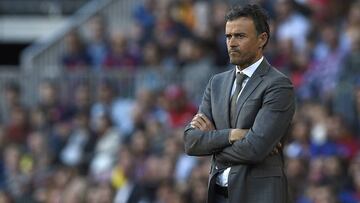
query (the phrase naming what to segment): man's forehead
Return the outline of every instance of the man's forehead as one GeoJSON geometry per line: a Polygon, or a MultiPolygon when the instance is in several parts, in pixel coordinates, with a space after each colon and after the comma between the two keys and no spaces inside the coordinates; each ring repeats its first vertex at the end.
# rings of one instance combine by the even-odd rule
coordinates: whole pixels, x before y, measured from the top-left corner
{"type": "Polygon", "coordinates": [[[226,31],[243,31],[251,29],[255,29],[255,27],[252,19],[248,17],[239,17],[239,18],[229,21],[226,22],[226,26],[225,27],[226,31]]]}
{"type": "Polygon", "coordinates": [[[253,24],[253,22],[252,18],[248,17],[241,17],[231,20],[227,21],[226,24],[227,25],[243,24],[253,24]]]}

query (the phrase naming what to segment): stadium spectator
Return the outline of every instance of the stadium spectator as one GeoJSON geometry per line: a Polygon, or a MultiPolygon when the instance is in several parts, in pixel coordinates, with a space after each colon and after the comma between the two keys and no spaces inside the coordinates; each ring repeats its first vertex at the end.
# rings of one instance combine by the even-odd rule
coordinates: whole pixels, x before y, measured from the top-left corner
{"type": "Polygon", "coordinates": [[[198,38],[186,38],[180,41],[178,53],[182,70],[181,71],[184,78],[181,83],[188,95],[192,100],[196,104],[200,103],[202,98],[202,92],[205,88],[209,78],[213,72],[214,63],[210,54],[209,53],[209,46],[205,40],[198,38]]]}
{"type": "Polygon", "coordinates": [[[68,118],[69,119],[73,118],[77,113],[84,112],[90,112],[91,108],[92,102],[91,88],[89,84],[84,82],[80,82],[80,83],[75,85],[74,90],[69,92],[69,98],[67,110],[66,110],[68,118]]]}
{"type": "Polygon", "coordinates": [[[290,133],[291,133],[291,139],[288,144],[285,148],[285,153],[288,158],[294,158],[305,159],[305,160],[309,159],[311,155],[310,150],[310,128],[311,130],[310,122],[304,119],[303,120],[295,119],[292,126],[290,133]]]}
{"type": "Polygon", "coordinates": [[[39,99],[38,104],[38,108],[42,111],[44,112],[46,119],[49,123],[51,125],[55,124],[60,121],[64,120],[66,115],[66,111],[67,107],[62,104],[62,101],[60,101],[60,90],[58,84],[55,83],[55,81],[49,80],[45,80],[41,82],[41,83],[38,87],[38,97],[39,99]]]}
{"type": "Polygon", "coordinates": [[[128,98],[122,98],[117,91],[117,87],[113,81],[105,78],[100,83],[97,88],[96,97],[96,101],[92,103],[91,108],[91,120],[92,124],[100,115],[101,117],[104,113],[110,115],[112,121],[117,129],[121,132],[124,137],[128,136],[134,129],[134,120],[128,115],[131,115],[135,105],[135,100],[128,98]]]}
{"type": "Polygon", "coordinates": [[[305,74],[306,79],[303,84],[304,92],[304,98],[312,98],[319,99],[323,102],[328,102],[332,100],[334,90],[338,83],[339,79],[339,74],[342,68],[342,64],[346,51],[341,49],[339,42],[338,35],[336,32],[337,28],[333,25],[326,25],[322,28],[321,35],[321,40],[316,46],[314,50],[314,58],[311,62],[309,69],[305,74]]]}
{"type": "Polygon", "coordinates": [[[5,191],[8,191],[9,195],[16,201],[20,201],[26,199],[26,194],[30,188],[29,187],[30,178],[29,174],[25,174],[22,167],[21,162],[22,153],[20,147],[21,145],[10,144],[6,146],[3,150],[2,159],[4,165],[1,171],[2,177],[0,184],[5,191]]]}
{"type": "Polygon", "coordinates": [[[128,52],[127,41],[127,40],[123,34],[124,33],[118,32],[120,33],[114,33],[112,36],[111,41],[110,50],[106,56],[102,65],[105,69],[109,69],[111,70],[118,69],[122,70],[133,71],[135,67],[139,62],[137,59],[128,52]]]}
{"type": "Polygon", "coordinates": [[[155,42],[147,42],[143,47],[142,57],[142,61],[141,63],[143,68],[137,72],[136,82],[135,80],[136,85],[136,89],[140,89],[145,87],[154,91],[160,91],[165,85],[171,81],[175,80],[174,76],[176,72],[171,69],[166,69],[164,62],[162,59],[162,54],[159,45],[155,42]]]}
{"type": "Polygon", "coordinates": [[[8,123],[5,127],[5,143],[11,143],[24,144],[28,135],[30,131],[30,129],[28,117],[28,113],[25,108],[21,107],[15,107],[17,108],[13,108],[10,114],[10,119],[8,123]]]}
{"type": "Polygon", "coordinates": [[[360,200],[360,157],[358,153],[350,163],[348,169],[350,183],[348,187],[342,188],[339,195],[339,200],[340,198],[341,202],[348,203],[352,203],[359,202],[360,200]]]}
{"type": "Polygon", "coordinates": [[[307,163],[308,160],[301,157],[289,157],[287,158],[286,173],[288,178],[289,184],[289,190],[291,191],[292,197],[295,200],[299,199],[302,195],[304,192],[307,185],[307,177],[306,177],[308,172],[307,163]]]}
{"type": "Polygon", "coordinates": [[[95,120],[95,130],[96,136],[97,141],[95,145],[93,158],[91,159],[90,164],[89,172],[92,177],[96,180],[101,182],[102,181],[107,181],[110,179],[111,171],[116,162],[117,158],[116,156],[118,152],[121,145],[121,138],[120,134],[114,127],[112,123],[109,115],[103,114],[95,120]]]}
{"type": "Polygon", "coordinates": [[[124,144],[119,152],[119,159],[116,165],[113,169],[111,182],[114,188],[116,189],[115,202],[123,203],[130,202],[139,202],[143,201],[145,202],[149,201],[149,196],[148,191],[144,188],[142,184],[139,184],[138,179],[135,178],[135,173],[134,173],[136,169],[134,163],[134,155],[129,148],[128,149],[124,144]]]}
{"type": "Polygon", "coordinates": [[[160,123],[164,126],[167,126],[167,122],[168,116],[165,110],[161,107],[156,99],[156,92],[153,91],[144,87],[139,89],[136,95],[136,102],[131,115],[132,115],[132,119],[134,124],[134,128],[137,129],[143,129],[145,128],[147,123],[151,121],[156,121],[160,123]]]}
{"type": "Polygon", "coordinates": [[[145,0],[143,3],[136,6],[133,11],[133,16],[136,22],[137,23],[141,26],[142,32],[143,30],[142,40],[149,40],[149,37],[153,36],[152,35],[152,31],[155,24],[156,19],[155,15],[156,11],[157,2],[153,0],[145,0]]]}
{"type": "Polygon", "coordinates": [[[5,103],[6,107],[2,113],[2,122],[6,124],[9,120],[10,116],[10,111],[11,113],[12,109],[23,106],[21,99],[22,91],[21,93],[21,88],[19,84],[14,82],[10,82],[6,84],[5,83],[4,91],[4,95],[5,103]]]}
{"type": "Polygon", "coordinates": [[[213,42],[214,40],[214,46],[215,50],[214,51],[215,63],[217,66],[224,67],[228,65],[228,57],[226,45],[226,40],[224,36],[225,33],[223,25],[225,24],[225,19],[224,17],[229,7],[229,6],[226,2],[222,1],[214,1],[213,5],[211,7],[210,13],[212,13],[211,17],[210,15],[210,20],[213,32],[214,37],[213,42]]]}
{"type": "Polygon", "coordinates": [[[166,109],[169,115],[169,123],[170,127],[174,129],[178,128],[183,127],[191,120],[194,114],[196,114],[197,110],[195,106],[188,100],[186,93],[182,87],[181,86],[171,85],[166,88],[165,91],[166,109]]]}
{"type": "Polygon", "coordinates": [[[88,23],[88,29],[89,33],[86,50],[90,58],[90,63],[93,70],[97,71],[101,70],[104,63],[105,58],[109,51],[109,43],[107,25],[106,21],[103,17],[99,16],[94,16],[88,23]]]}
{"type": "Polygon", "coordinates": [[[73,32],[68,33],[66,37],[65,38],[65,49],[66,49],[62,57],[62,58],[61,62],[62,66],[66,68],[66,70],[73,71],[85,70],[89,67],[90,63],[90,59],[85,50],[83,44],[79,35],[76,31],[71,31],[73,32]]]}
{"type": "Polygon", "coordinates": [[[79,168],[80,172],[86,174],[88,170],[88,166],[90,161],[92,157],[96,142],[96,137],[93,131],[90,127],[90,119],[89,112],[77,112],[73,119],[72,128],[71,132],[65,144],[60,153],[61,153],[60,157],[63,164],[68,166],[75,167],[79,168]]]}
{"type": "Polygon", "coordinates": [[[294,46],[296,52],[300,52],[304,51],[306,42],[306,38],[310,30],[310,24],[309,20],[300,13],[295,10],[293,5],[293,1],[289,0],[277,0],[275,5],[276,11],[277,23],[278,23],[276,31],[276,36],[279,41],[291,39],[294,46]]]}

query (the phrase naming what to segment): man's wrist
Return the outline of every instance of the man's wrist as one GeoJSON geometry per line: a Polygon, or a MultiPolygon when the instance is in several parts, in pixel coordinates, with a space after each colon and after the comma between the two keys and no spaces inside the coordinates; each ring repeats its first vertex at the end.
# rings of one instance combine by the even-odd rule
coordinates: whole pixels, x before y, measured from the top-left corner
{"type": "Polygon", "coordinates": [[[230,144],[233,144],[235,141],[240,140],[244,138],[248,130],[242,129],[231,129],[229,133],[229,137],[228,139],[230,144]]]}
{"type": "Polygon", "coordinates": [[[229,135],[228,140],[231,145],[237,140],[235,139],[234,138],[234,133],[235,129],[231,129],[229,132],[229,135]]]}

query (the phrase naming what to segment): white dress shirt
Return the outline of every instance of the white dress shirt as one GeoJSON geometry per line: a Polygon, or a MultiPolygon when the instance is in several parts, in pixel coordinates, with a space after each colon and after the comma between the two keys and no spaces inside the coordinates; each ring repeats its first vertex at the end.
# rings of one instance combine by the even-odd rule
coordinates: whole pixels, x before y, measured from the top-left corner
{"type": "MultiPolygon", "coordinates": [[[[239,95],[237,99],[239,98],[244,88],[248,81],[256,70],[263,60],[263,57],[260,58],[260,59],[248,67],[242,70],[240,70],[237,66],[235,67],[236,71],[236,73],[242,73],[246,75],[248,77],[243,81],[242,86],[239,95]]],[[[231,167],[228,167],[221,173],[217,176],[216,180],[216,184],[221,185],[219,186],[227,187],[228,185],[228,177],[231,167]]],[[[232,88],[231,95],[233,95],[235,91],[236,87],[236,81],[235,79],[232,88]]]]}

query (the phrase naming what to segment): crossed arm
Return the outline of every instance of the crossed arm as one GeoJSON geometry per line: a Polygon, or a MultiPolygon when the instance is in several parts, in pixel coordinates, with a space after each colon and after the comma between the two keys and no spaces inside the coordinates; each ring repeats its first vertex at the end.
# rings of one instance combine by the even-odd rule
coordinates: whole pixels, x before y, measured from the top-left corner
{"type": "Polygon", "coordinates": [[[288,81],[282,80],[267,90],[264,97],[263,106],[258,113],[251,129],[216,129],[211,117],[210,90],[208,85],[204,95],[203,102],[199,109],[201,113],[197,114],[186,128],[184,133],[185,149],[188,154],[196,156],[215,155],[216,160],[220,162],[225,162],[235,164],[248,164],[261,162],[267,156],[273,153],[277,153],[281,147],[280,140],[285,134],[290,123],[294,112],[294,108],[293,91],[292,86],[288,81]]]}
{"type": "MultiPolygon", "coordinates": [[[[190,126],[194,128],[198,129],[202,131],[207,132],[214,130],[216,130],[213,123],[203,114],[201,113],[199,113],[195,115],[190,123],[190,126]]],[[[244,139],[246,134],[248,133],[249,129],[230,129],[229,135],[228,138],[229,144],[232,145],[236,141],[244,139]]],[[[271,155],[278,154],[282,148],[282,144],[279,142],[270,154],[271,155]]]]}
{"type": "MultiPolygon", "coordinates": [[[[203,114],[201,113],[195,115],[190,124],[191,126],[192,127],[200,130],[206,132],[210,131],[215,130],[214,124],[203,114]]],[[[248,131],[248,129],[230,129],[229,135],[228,138],[229,143],[232,144],[236,141],[241,139],[245,137],[245,136],[248,131]]]]}

